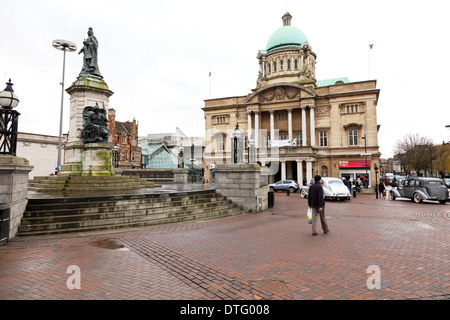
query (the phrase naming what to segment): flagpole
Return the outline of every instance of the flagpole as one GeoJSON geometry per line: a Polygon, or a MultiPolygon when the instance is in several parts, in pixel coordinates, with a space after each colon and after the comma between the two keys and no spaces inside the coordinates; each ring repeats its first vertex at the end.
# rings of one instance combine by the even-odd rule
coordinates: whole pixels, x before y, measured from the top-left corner
{"type": "Polygon", "coordinates": [[[369,66],[368,64],[369,68],[369,71],[368,69],[369,73],[369,78],[368,78],[370,81],[370,73],[371,69],[370,71],[370,66],[371,60],[370,62],[371,58],[370,60],[371,56],[370,58],[371,45],[369,44],[368,54],[369,58],[369,66]]]}
{"type": "Polygon", "coordinates": [[[211,70],[209,70],[209,98],[211,98],[211,70]]]}

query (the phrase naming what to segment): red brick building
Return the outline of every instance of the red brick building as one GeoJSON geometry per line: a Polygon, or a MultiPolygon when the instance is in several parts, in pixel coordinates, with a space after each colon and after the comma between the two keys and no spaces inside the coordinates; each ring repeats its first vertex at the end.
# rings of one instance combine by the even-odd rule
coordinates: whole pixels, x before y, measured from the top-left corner
{"type": "MultiPolygon", "coordinates": [[[[141,149],[138,145],[138,124],[134,118],[133,121],[122,122],[116,121],[116,114],[115,109],[108,109],[108,128],[110,132],[109,141],[113,146],[117,143],[120,151],[120,155],[118,167],[124,169],[137,168],[141,168],[141,149]]],[[[113,165],[115,160],[113,156],[113,165]]]]}

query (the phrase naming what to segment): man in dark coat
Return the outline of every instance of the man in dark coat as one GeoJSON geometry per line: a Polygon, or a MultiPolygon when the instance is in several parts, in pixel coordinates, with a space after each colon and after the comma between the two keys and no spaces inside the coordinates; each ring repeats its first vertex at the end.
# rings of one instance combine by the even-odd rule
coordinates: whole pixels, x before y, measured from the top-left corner
{"type": "Polygon", "coordinates": [[[317,174],[314,178],[314,183],[309,187],[308,196],[308,205],[312,210],[312,235],[315,236],[317,235],[316,229],[317,217],[320,216],[321,224],[324,233],[328,233],[330,230],[327,223],[325,216],[325,206],[324,193],[323,188],[321,184],[321,176],[317,174]]]}

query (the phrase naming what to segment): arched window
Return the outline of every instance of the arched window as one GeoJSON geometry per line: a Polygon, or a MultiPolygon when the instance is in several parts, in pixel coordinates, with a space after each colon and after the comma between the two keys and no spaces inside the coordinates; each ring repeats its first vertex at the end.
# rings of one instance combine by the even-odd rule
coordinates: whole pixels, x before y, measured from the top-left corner
{"type": "Polygon", "coordinates": [[[294,65],[295,70],[298,70],[298,60],[296,59],[295,58],[294,65]]]}
{"type": "Polygon", "coordinates": [[[271,73],[271,66],[272,65],[268,64],[268,73],[271,73]]]}
{"type": "Polygon", "coordinates": [[[276,72],[277,71],[276,62],[274,62],[273,65],[273,72],[276,72]]]}
{"type": "Polygon", "coordinates": [[[288,58],[287,63],[287,69],[290,70],[291,68],[291,62],[288,58]]]}
{"type": "Polygon", "coordinates": [[[282,59],[280,62],[280,70],[283,70],[284,64],[282,59]]]}

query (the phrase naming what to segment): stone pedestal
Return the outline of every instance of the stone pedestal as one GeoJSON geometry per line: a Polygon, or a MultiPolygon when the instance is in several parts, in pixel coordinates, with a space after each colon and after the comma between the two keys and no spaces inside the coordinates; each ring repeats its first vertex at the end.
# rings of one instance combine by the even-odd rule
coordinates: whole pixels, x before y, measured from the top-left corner
{"type": "MultiPolygon", "coordinates": [[[[112,173],[110,164],[98,170],[89,170],[89,167],[95,168],[100,161],[95,158],[104,158],[103,152],[106,152],[106,146],[97,146],[101,149],[96,150],[94,146],[85,146],[81,134],[84,125],[83,112],[84,108],[88,106],[95,106],[96,104],[101,108],[108,110],[109,98],[113,93],[108,87],[105,81],[101,78],[93,76],[79,76],[66,91],[70,96],[70,117],[68,141],[65,145],[65,149],[64,164],[62,165],[61,172],[62,175],[89,175],[89,172],[96,171],[102,172],[107,166],[112,173]],[[89,161],[93,159],[97,163],[84,163],[84,161],[89,161]]],[[[109,153],[111,153],[111,147],[109,147],[109,153]]]]}
{"type": "Polygon", "coordinates": [[[228,164],[226,165],[216,165],[215,170],[215,187],[216,191],[240,206],[248,212],[259,212],[268,208],[268,194],[269,190],[268,183],[268,179],[269,169],[266,167],[261,167],[256,164],[228,164]]]}
{"type": "Polygon", "coordinates": [[[13,156],[0,155],[0,204],[4,204],[6,208],[9,207],[9,231],[8,240],[14,238],[17,233],[20,224],[28,201],[28,176],[33,167],[29,165],[29,161],[27,159],[13,156]]]}
{"type": "Polygon", "coordinates": [[[114,172],[112,164],[112,156],[111,147],[109,143],[89,143],[84,145],[84,150],[82,156],[81,176],[109,176],[114,175],[114,172]]]}

